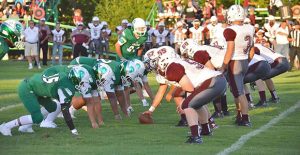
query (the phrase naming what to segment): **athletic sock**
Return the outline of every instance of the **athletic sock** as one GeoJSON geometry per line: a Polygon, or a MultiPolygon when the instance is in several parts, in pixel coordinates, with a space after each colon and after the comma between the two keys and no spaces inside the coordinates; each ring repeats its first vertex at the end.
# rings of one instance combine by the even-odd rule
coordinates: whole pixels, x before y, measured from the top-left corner
{"type": "Polygon", "coordinates": [[[202,131],[201,132],[205,134],[209,134],[210,132],[210,128],[208,123],[204,123],[206,124],[201,124],[202,131]]]}
{"type": "Polygon", "coordinates": [[[181,121],[188,121],[186,119],[186,115],[185,114],[181,114],[180,117],[181,117],[181,121]]]}
{"type": "Polygon", "coordinates": [[[244,95],[246,96],[248,102],[252,103],[253,101],[253,99],[250,93],[244,95]]]}
{"type": "Polygon", "coordinates": [[[22,116],[19,118],[6,123],[5,126],[11,129],[12,128],[19,126],[30,124],[34,123],[33,122],[31,116],[32,115],[24,115],[26,116],[22,116]]]}
{"type": "Polygon", "coordinates": [[[199,136],[199,126],[197,125],[192,125],[194,126],[190,126],[191,133],[193,137],[199,136]]]}
{"type": "Polygon", "coordinates": [[[266,100],[266,96],[265,91],[259,91],[260,101],[265,102],[266,100]]]}
{"type": "Polygon", "coordinates": [[[45,119],[46,122],[53,122],[56,118],[59,113],[60,113],[61,109],[60,103],[56,103],[56,110],[50,113],[49,113],[45,119]]]}
{"type": "Polygon", "coordinates": [[[242,121],[245,122],[249,122],[249,118],[248,114],[242,114],[242,121]]]}
{"type": "Polygon", "coordinates": [[[225,112],[223,111],[228,111],[227,101],[226,92],[221,98],[221,103],[222,111],[225,112]]]}
{"type": "Polygon", "coordinates": [[[274,91],[270,91],[270,93],[273,99],[277,99],[278,98],[276,90],[272,90],[274,91]]]}

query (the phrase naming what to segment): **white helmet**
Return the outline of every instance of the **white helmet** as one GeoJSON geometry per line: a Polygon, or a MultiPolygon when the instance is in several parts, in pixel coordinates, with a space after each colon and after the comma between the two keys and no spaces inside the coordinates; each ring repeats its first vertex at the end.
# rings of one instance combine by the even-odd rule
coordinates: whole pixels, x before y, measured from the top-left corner
{"type": "Polygon", "coordinates": [[[230,22],[237,21],[244,21],[245,15],[245,13],[243,7],[239,5],[233,5],[228,9],[227,16],[228,21],[232,21],[230,22]]]}
{"type": "Polygon", "coordinates": [[[96,77],[97,77],[96,83],[98,87],[105,87],[106,83],[107,85],[109,81],[114,80],[114,74],[110,66],[104,63],[100,62],[96,64],[93,68],[94,72],[96,73],[96,77]]]}
{"type": "Polygon", "coordinates": [[[121,79],[123,84],[127,86],[131,84],[132,81],[136,78],[137,74],[135,64],[133,61],[126,61],[121,64],[121,79]]]}
{"type": "Polygon", "coordinates": [[[137,75],[135,79],[137,81],[142,81],[142,79],[141,79],[144,75],[145,70],[145,66],[143,62],[141,60],[135,59],[133,61],[135,64],[136,73],[137,75]]]}
{"type": "Polygon", "coordinates": [[[245,18],[243,22],[244,24],[248,24],[252,21],[248,18],[245,18]]]}
{"type": "Polygon", "coordinates": [[[184,40],[182,44],[180,46],[180,54],[184,57],[186,58],[187,57],[191,58],[191,56],[192,58],[194,54],[198,45],[193,39],[188,39],[184,40]]]}
{"type": "Polygon", "coordinates": [[[143,58],[145,60],[143,60],[145,67],[145,69],[149,72],[153,71],[151,70],[156,70],[157,68],[157,61],[159,56],[157,52],[157,48],[153,48],[149,50],[145,53],[145,54],[143,58]]]}
{"type": "Polygon", "coordinates": [[[102,25],[106,25],[107,27],[108,23],[106,21],[102,21],[101,23],[102,25]]]}
{"type": "Polygon", "coordinates": [[[158,61],[158,69],[156,69],[160,72],[165,72],[165,71],[167,67],[172,61],[171,60],[175,57],[170,57],[166,54],[159,56],[158,61]]]}
{"type": "Polygon", "coordinates": [[[139,36],[144,36],[146,34],[147,28],[144,20],[140,18],[135,18],[132,22],[133,28],[133,32],[137,34],[139,36]]]}
{"type": "Polygon", "coordinates": [[[82,94],[86,94],[91,87],[90,83],[94,82],[93,81],[90,74],[87,69],[83,67],[80,65],[75,65],[77,66],[72,66],[71,70],[69,72],[68,77],[72,82],[77,90],[82,94]]]}
{"type": "Polygon", "coordinates": [[[160,46],[157,50],[157,53],[159,56],[166,55],[171,58],[177,58],[181,57],[175,52],[175,49],[169,46],[162,46],[161,48],[160,46]]]}
{"type": "Polygon", "coordinates": [[[100,21],[98,17],[94,16],[92,19],[92,21],[100,21]]]}

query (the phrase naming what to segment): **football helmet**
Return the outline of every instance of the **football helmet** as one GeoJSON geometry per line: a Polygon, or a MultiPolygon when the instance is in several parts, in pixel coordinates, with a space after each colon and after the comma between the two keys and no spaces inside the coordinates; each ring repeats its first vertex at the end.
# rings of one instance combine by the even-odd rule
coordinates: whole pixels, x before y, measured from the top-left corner
{"type": "Polygon", "coordinates": [[[228,9],[227,16],[228,21],[232,21],[230,22],[237,21],[244,21],[245,17],[245,12],[242,6],[238,5],[233,5],[228,9]]]}
{"type": "Polygon", "coordinates": [[[144,36],[146,33],[147,29],[146,24],[144,20],[140,18],[135,18],[132,22],[133,28],[133,32],[139,36],[144,36]]]}
{"type": "Polygon", "coordinates": [[[182,44],[180,46],[180,52],[181,56],[183,56],[185,58],[190,58],[194,55],[195,49],[196,49],[198,45],[194,40],[190,39],[185,39],[187,40],[184,40],[182,44]]]}
{"type": "Polygon", "coordinates": [[[143,58],[145,59],[143,60],[145,67],[146,71],[151,72],[152,70],[156,70],[157,68],[157,61],[159,56],[157,52],[157,48],[153,48],[149,50],[145,53],[145,54],[143,58]]]}
{"type": "Polygon", "coordinates": [[[170,63],[172,61],[169,61],[175,57],[171,57],[167,54],[163,54],[165,55],[160,55],[158,59],[158,71],[161,72],[165,72],[165,71],[167,67],[170,63]]]}
{"type": "Polygon", "coordinates": [[[109,81],[114,80],[115,80],[114,74],[110,66],[104,63],[99,62],[99,63],[96,64],[93,68],[93,69],[96,74],[97,79],[96,82],[98,88],[101,87],[105,87],[105,86],[109,81]]]}
{"type": "Polygon", "coordinates": [[[91,89],[90,83],[93,81],[90,74],[89,74],[88,70],[81,66],[72,66],[71,70],[69,72],[68,77],[72,82],[75,86],[75,87],[81,94],[85,94],[87,93],[89,89],[91,89]]]}
{"type": "Polygon", "coordinates": [[[144,75],[145,70],[145,66],[143,62],[141,60],[135,59],[133,61],[135,64],[136,73],[136,77],[135,80],[138,81],[143,81],[141,79],[144,75]]]}
{"type": "Polygon", "coordinates": [[[100,21],[98,17],[94,16],[92,19],[92,21],[100,21]]]}
{"type": "Polygon", "coordinates": [[[157,50],[157,53],[159,56],[166,55],[171,58],[174,57],[179,58],[180,56],[175,52],[174,48],[173,48],[169,46],[161,46],[163,47],[159,47],[157,50]]]}
{"type": "Polygon", "coordinates": [[[131,83],[136,77],[137,76],[135,64],[133,61],[126,61],[121,64],[121,78],[122,82],[125,86],[129,86],[131,83]]]}
{"type": "Polygon", "coordinates": [[[0,36],[7,39],[8,42],[9,40],[9,43],[8,43],[10,47],[14,47],[16,44],[17,43],[21,41],[21,36],[23,32],[23,25],[19,22],[15,20],[9,19],[7,20],[1,24],[0,29],[0,36]]]}

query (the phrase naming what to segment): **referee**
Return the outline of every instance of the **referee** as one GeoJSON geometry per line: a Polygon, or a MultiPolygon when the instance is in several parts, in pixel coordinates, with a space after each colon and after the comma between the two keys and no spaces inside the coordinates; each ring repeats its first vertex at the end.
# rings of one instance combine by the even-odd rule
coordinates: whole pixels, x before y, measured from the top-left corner
{"type": "Polygon", "coordinates": [[[290,33],[290,37],[292,38],[292,42],[290,44],[291,46],[289,55],[290,57],[290,69],[291,71],[294,64],[295,57],[297,56],[299,61],[298,62],[298,70],[300,66],[300,37],[300,26],[299,22],[295,22],[297,23],[293,26],[293,30],[290,33]]]}

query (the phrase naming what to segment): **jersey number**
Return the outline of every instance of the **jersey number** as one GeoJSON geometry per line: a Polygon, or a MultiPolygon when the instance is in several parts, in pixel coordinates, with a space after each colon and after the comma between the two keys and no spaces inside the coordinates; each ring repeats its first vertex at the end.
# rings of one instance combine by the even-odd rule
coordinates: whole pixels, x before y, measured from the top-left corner
{"type": "Polygon", "coordinates": [[[50,84],[51,83],[58,82],[59,80],[59,74],[54,74],[56,75],[48,76],[48,77],[44,75],[43,74],[42,80],[46,83],[50,84]]]}
{"type": "Polygon", "coordinates": [[[247,37],[246,35],[244,39],[247,43],[247,47],[243,49],[244,54],[247,54],[249,52],[251,45],[252,41],[250,36],[248,34],[247,37]]]}

